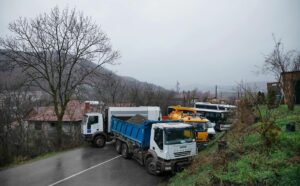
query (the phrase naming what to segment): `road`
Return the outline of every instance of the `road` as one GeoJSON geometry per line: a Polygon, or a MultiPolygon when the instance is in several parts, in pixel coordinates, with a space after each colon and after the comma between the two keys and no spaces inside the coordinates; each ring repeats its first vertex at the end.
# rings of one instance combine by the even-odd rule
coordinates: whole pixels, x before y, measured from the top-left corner
{"type": "Polygon", "coordinates": [[[86,186],[91,185],[112,186],[116,185],[129,186],[137,185],[150,186],[158,184],[164,180],[163,176],[160,177],[149,175],[144,167],[140,166],[136,161],[123,159],[120,155],[116,153],[111,144],[99,149],[90,147],[80,148],[62,153],[49,158],[22,165],[12,168],[0,171],[0,186],[16,186],[20,185],[41,186],[57,185],[64,186],[73,185],[71,186],[82,185],[86,186]]]}

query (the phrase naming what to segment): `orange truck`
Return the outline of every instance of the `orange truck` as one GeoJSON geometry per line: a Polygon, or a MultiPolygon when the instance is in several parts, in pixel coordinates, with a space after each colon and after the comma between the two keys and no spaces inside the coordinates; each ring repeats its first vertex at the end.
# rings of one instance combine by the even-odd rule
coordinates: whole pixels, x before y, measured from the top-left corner
{"type": "Polygon", "coordinates": [[[208,142],[208,126],[209,120],[198,115],[197,116],[197,111],[195,108],[191,107],[171,106],[169,107],[168,108],[168,119],[171,120],[179,120],[183,121],[183,122],[191,125],[194,126],[197,145],[199,149],[200,148],[206,146],[208,142]]]}

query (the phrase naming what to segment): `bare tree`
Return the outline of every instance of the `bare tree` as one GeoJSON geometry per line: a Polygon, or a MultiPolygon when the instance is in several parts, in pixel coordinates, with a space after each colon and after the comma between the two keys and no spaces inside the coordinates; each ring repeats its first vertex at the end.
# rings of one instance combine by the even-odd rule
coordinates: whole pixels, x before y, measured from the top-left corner
{"type": "Polygon", "coordinates": [[[9,24],[9,30],[15,35],[0,39],[0,45],[4,50],[3,54],[20,66],[27,75],[32,83],[50,95],[55,109],[55,113],[59,122],[57,126],[58,140],[58,146],[61,146],[62,126],[62,122],[66,107],[72,96],[81,85],[85,84],[88,77],[105,64],[113,64],[115,59],[119,57],[118,52],[112,50],[109,39],[103,31],[89,18],[78,12],[74,9],[70,10],[66,8],[60,12],[59,7],[54,7],[49,14],[42,14],[33,19],[21,18],[9,24]]]}
{"type": "Polygon", "coordinates": [[[33,106],[33,102],[28,92],[27,86],[25,81],[20,78],[15,80],[15,77],[7,76],[5,80],[1,79],[0,84],[0,141],[0,165],[12,162],[14,157],[20,156],[24,156],[27,152],[28,147],[29,143],[29,134],[33,135],[34,133],[29,133],[28,128],[25,121],[24,121],[27,114],[33,106]]]}
{"type": "Polygon", "coordinates": [[[111,74],[104,75],[102,80],[95,79],[94,81],[95,81],[93,85],[94,88],[96,93],[96,97],[100,100],[109,105],[115,105],[118,103],[122,103],[124,100],[124,98],[126,90],[126,84],[124,80],[121,79],[123,78],[116,76],[115,74],[109,73],[111,74]]]}
{"type": "Polygon", "coordinates": [[[286,83],[282,82],[281,75],[286,72],[300,70],[300,58],[299,54],[295,56],[296,52],[292,50],[285,52],[283,44],[280,39],[278,42],[273,34],[274,43],[275,45],[273,51],[268,55],[265,58],[263,69],[264,72],[270,72],[274,74],[280,86],[283,91],[285,97],[289,100],[288,102],[288,106],[290,110],[293,110],[294,106],[294,99],[292,93],[291,95],[292,90],[291,89],[295,87],[290,83],[286,83]]]}
{"type": "Polygon", "coordinates": [[[273,34],[274,45],[274,48],[272,52],[268,55],[265,57],[265,61],[264,65],[263,70],[266,71],[274,73],[275,76],[278,81],[279,81],[281,74],[282,73],[287,72],[293,70],[297,70],[293,68],[297,66],[294,65],[293,57],[294,55],[294,51],[289,51],[285,52],[283,44],[280,39],[278,42],[273,34]]]}

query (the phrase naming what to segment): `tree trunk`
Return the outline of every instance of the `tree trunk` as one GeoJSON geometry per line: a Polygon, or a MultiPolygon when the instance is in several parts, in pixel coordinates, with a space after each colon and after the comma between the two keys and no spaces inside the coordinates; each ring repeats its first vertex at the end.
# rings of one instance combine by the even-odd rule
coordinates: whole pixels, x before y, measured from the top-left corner
{"type": "Polygon", "coordinates": [[[56,149],[57,147],[59,151],[60,150],[63,148],[63,132],[62,128],[63,122],[63,115],[62,115],[58,116],[58,118],[56,128],[57,132],[56,141],[56,149]]]}

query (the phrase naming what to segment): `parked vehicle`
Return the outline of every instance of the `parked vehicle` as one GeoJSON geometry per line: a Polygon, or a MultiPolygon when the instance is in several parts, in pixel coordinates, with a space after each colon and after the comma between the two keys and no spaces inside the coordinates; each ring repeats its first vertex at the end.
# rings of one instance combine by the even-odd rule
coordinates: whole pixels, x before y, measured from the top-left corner
{"type": "Polygon", "coordinates": [[[113,117],[112,118],[111,130],[116,139],[115,146],[116,151],[121,154],[125,158],[135,158],[141,165],[145,165],[149,173],[155,175],[167,171],[180,171],[186,165],[190,164],[193,156],[197,154],[196,148],[196,144],[193,132],[193,127],[187,124],[171,121],[146,121],[138,124],[124,121],[113,117]]]}
{"type": "Polygon", "coordinates": [[[208,129],[207,130],[209,139],[213,139],[215,137],[216,133],[215,129],[214,128],[216,124],[210,121],[208,123],[208,129]]]}
{"type": "Polygon", "coordinates": [[[168,118],[171,120],[179,120],[183,121],[183,122],[191,125],[194,126],[197,145],[200,148],[207,145],[209,136],[213,137],[216,133],[214,129],[210,127],[209,125],[210,121],[206,118],[202,117],[198,114],[196,109],[192,107],[191,107],[171,106],[169,106],[168,109],[168,118]],[[208,132],[209,127],[211,128],[208,132]]]}
{"type": "Polygon", "coordinates": [[[186,165],[190,164],[193,156],[197,153],[193,126],[190,125],[173,121],[159,121],[161,116],[159,107],[110,107],[104,115],[100,113],[86,113],[82,125],[82,133],[86,140],[91,141],[96,147],[103,147],[107,141],[115,140],[115,148],[118,153],[121,153],[124,158],[135,158],[140,164],[145,165],[149,173],[155,175],[162,172],[169,171],[179,171],[186,165]],[[132,122],[137,115],[145,119],[143,122],[132,122]]]}
{"type": "Polygon", "coordinates": [[[195,108],[191,107],[185,107],[178,105],[176,106],[168,106],[167,111],[168,116],[170,114],[174,111],[179,111],[184,114],[187,115],[194,115],[198,113],[196,112],[195,108]]]}
{"type": "Polygon", "coordinates": [[[209,110],[214,110],[227,111],[231,111],[237,108],[235,107],[237,106],[225,104],[214,104],[207,102],[196,102],[194,106],[196,108],[202,110],[202,109],[209,110]]]}
{"type": "Polygon", "coordinates": [[[215,130],[220,131],[229,130],[231,126],[232,123],[231,118],[231,112],[219,110],[200,109],[197,109],[197,112],[201,114],[203,116],[208,119],[212,122],[215,123],[215,127],[214,125],[215,130]]]}
{"type": "Polygon", "coordinates": [[[215,129],[219,131],[228,130],[230,129],[232,123],[231,118],[233,112],[236,108],[237,107],[233,105],[219,104],[213,104],[206,102],[196,102],[194,106],[197,110],[198,114],[199,113],[210,120],[210,121],[215,123],[215,129]]]}
{"type": "Polygon", "coordinates": [[[149,120],[161,120],[161,111],[159,107],[109,107],[105,112],[105,114],[100,113],[96,112],[86,113],[82,122],[81,129],[82,134],[86,141],[92,142],[92,144],[98,147],[104,147],[107,141],[111,141],[113,136],[111,132],[111,120],[112,116],[123,120],[127,120],[132,117],[138,114],[144,117],[149,120]]]}

